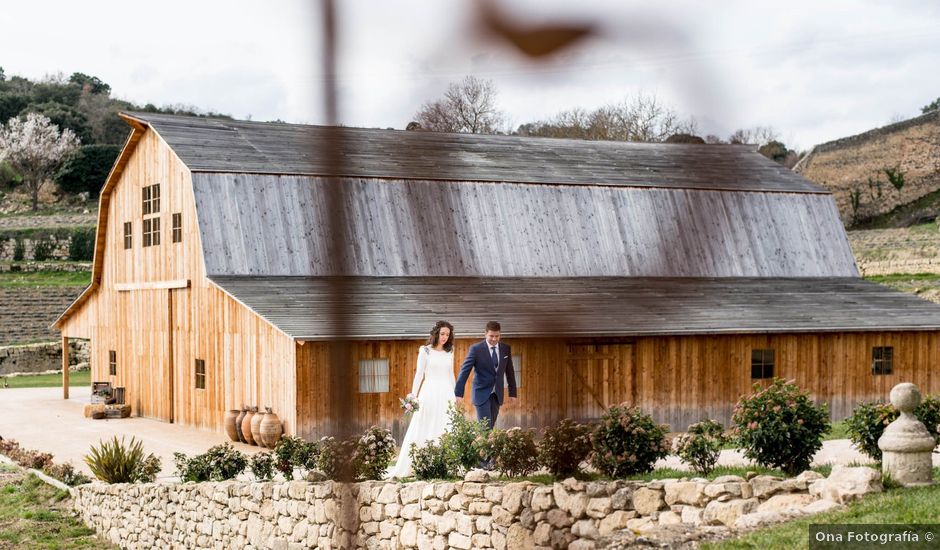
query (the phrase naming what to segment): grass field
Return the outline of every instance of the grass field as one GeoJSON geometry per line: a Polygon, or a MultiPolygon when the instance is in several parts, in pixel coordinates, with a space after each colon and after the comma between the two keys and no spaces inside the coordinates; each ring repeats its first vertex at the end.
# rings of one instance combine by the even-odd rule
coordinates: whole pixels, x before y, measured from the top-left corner
{"type": "Polygon", "coordinates": [[[79,520],[71,515],[68,492],[53,488],[32,475],[24,475],[9,467],[0,466],[0,541],[0,548],[42,548],[47,549],[70,548],[117,548],[100,538],[79,520]]]}
{"type": "Polygon", "coordinates": [[[0,272],[0,288],[27,287],[83,287],[89,285],[91,278],[91,273],[86,271],[76,272],[54,271],[37,271],[35,272],[0,272]]]}
{"type": "MultiPolygon", "coordinates": [[[[0,377],[12,388],[60,387],[62,384],[62,374],[43,374],[41,375],[33,375],[10,377],[0,377]]],[[[69,382],[69,386],[90,386],[90,370],[84,370],[70,373],[69,382]]],[[[0,387],[0,395],[2,395],[3,388],[0,387]]]]}

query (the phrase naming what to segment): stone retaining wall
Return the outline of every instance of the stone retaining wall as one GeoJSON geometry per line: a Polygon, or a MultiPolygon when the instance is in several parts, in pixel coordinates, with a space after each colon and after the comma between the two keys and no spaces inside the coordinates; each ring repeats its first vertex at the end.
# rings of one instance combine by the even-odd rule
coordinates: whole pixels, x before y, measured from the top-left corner
{"type": "Polygon", "coordinates": [[[83,291],[83,287],[44,287],[40,288],[20,287],[0,288],[0,345],[9,345],[36,342],[51,342],[60,341],[61,335],[50,326],[55,320],[83,291]]]}
{"type": "Polygon", "coordinates": [[[747,528],[805,514],[831,509],[862,491],[880,490],[880,473],[868,468],[835,468],[828,481],[812,471],[788,480],[759,475],[748,481],[738,476],[723,476],[710,482],[700,478],[648,482],[582,482],[571,479],[551,485],[529,483],[455,482],[415,483],[369,482],[345,485],[329,482],[239,482],[121,485],[90,484],[73,489],[74,505],[88,525],[124,548],[178,547],[199,548],[334,548],[348,546],[375,548],[494,548],[498,550],[528,548],[594,548],[602,539],[628,528],[637,532],[671,524],[720,525],[727,529],[747,528]]]}
{"type": "MultiPolygon", "coordinates": [[[[61,371],[62,351],[61,342],[0,347],[0,375],[7,375],[16,373],[33,374],[54,370],[61,371]]],[[[88,340],[70,339],[70,371],[89,367],[89,360],[90,346],[88,340]]]]}

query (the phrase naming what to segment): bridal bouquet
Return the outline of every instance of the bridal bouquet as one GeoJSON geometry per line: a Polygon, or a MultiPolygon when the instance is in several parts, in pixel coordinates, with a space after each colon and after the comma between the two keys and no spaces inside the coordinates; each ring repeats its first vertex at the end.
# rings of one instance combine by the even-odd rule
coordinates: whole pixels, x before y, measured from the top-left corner
{"type": "Polygon", "coordinates": [[[404,412],[404,416],[407,418],[419,410],[419,404],[417,398],[413,394],[409,393],[405,398],[399,398],[401,408],[404,412]]]}

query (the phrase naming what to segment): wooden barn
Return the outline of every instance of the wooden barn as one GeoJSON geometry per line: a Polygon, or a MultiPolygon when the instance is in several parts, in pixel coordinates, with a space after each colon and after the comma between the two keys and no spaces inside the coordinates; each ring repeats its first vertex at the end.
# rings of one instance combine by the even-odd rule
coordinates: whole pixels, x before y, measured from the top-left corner
{"type": "Polygon", "coordinates": [[[727,422],[734,403],[758,381],[778,377],[794,379],[843,418],[859,400],[883,399],[895,383],[912,380],[926,392],[940,392],[940,306],[861,280],[831,194],[745,146],[620,143],[321,127],[133,113],[121,115],[133,130],[101,193],[92,284],[54,323],[64,337],[91,339],[93,378],[124,387],[134,414],[221,431],[224,411],[244,405],[271,406],[285,422],[286,432],[312,438],[331,431],[328,341],[343,337],[353,341],[351,363],[357,424],[381,423],[401,435],[399,399],[410,389],[419,346],[436,319],[447,319],[455,325],[457,365],[491,318],[501,321],[518,370],[519,401],[504,408],[498,424],[540,427],[562,418],[596,419],[609,404],[633,402],[679,430],[707,416],[727,422]],[[338,178],[344,189],[347,242],[341,260],[328,253],[331,234],[325,197],[326,178],[338,178]],[[351,278],[344,300],[348,330],[338,335],[330,322],[329,277],[340,264],[351,278]]]}

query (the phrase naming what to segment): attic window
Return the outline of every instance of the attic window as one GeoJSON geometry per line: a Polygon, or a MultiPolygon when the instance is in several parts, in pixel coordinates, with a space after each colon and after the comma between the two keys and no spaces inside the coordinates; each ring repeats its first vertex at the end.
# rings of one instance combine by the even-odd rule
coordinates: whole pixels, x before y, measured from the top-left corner
{"type": "Polygon", "coordinates": [[[156,217],[143,220],[143,247],[156,246],[160,245],[160,217],[156,217]]]}
{"type": "Polygon", "coordinates": [[[359,361],[359,393],[385,393],[389,392],[389,359],[366,359],[359,361]]]}
{"type": "Polygon", "coordinates": [[[126,222],[123,224],[124,234],[124,249],[126,250],[132,248],[132,222],[126,222]]]}
{"type": "Polygon", "coordinates": [[[890,375],[893,371],[893,347],[889,346],[872,347],[872,375],[890,375]]]}
{"type": "Polygon", "coordinates": [[[775,353],[775,349],[752,349],[751,379],[766,379],[773,378],[774,374],[775,353]]]}
{"type": "Polygon", "coordinates": [[[182,241],[182,226],[181,213],[172,213],[172,243],[178,243],[182,241]]]}
{"type": "Polygon", "coordinates": [[[156,184],[143,187],[142,192],[142,211],[144,216],[161,212],[160,211],[160,184],[156,184]]]}

